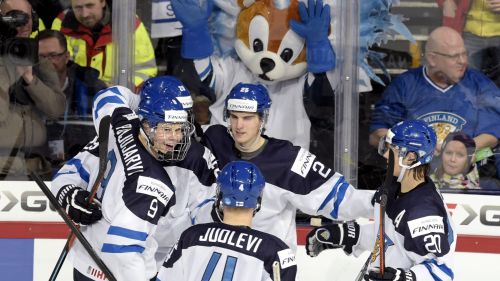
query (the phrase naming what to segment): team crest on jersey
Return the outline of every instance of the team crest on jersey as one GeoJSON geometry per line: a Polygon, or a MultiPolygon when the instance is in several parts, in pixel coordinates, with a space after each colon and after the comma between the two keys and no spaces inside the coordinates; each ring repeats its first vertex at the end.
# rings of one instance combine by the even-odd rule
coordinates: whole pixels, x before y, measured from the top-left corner
{"type": "Polygon", "coordinates": [[[443,217],[439,216],[428,216],[420,218],[414,220],[408,221],[408,225],[412,238],[413,238],[431,233],[440,233],[444,234],[444,228],[443,217]]]}
{"type": "Polygon", "coordinates": [[[295,255],[291,249],[285,249],[278,252],[278,256],[280,260],[280,267],[283,269],[297,264],[296,261],[295,255]]]}
{"type": "Polygon", "coordinates": [[[301,176],[305,178],[312,166],[316,157],[316,156],[305,149],[301,148],[295,160],[291,169],[291,171],[292,171],[301,176]]]}
{"type": "Polygon", "coordinates": [[[432,112],[423,115],[417,118],[424,121],[432,126],[435,131],[437,136],[438,144],[441,144],[449,133],[459,131],[461,131],[467,122],[464,118],[456,114],[448,112],[432,112]]]}
{"type": "Polygon", "coordinates": [[[173,191],[166,185],[160,181],[152,178],[143,176],[139,176],[137,184],[136,191],[138,193],[145,194],[154,197],[164,205],[166,206],[170,199],[173,195],[173,191]]]}

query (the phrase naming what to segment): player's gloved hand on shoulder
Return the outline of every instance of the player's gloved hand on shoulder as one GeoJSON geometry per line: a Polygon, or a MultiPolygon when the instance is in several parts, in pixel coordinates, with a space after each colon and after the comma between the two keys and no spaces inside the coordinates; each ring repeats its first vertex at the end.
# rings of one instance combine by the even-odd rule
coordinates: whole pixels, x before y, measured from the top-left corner
{"type": "Polygon", "coordinates": [[[377,271],[371,271],[367,274],[365,274],[364,279],[366,281],[415,281],[417,280],[415,275],[413,271],[409,270],[405,270],[400,268],[385,267],[384,273],[383,275],[377,271]]]}
{"type": "Polygon", "coordinates": [[[59,191],[57,195],[57,199],[59,203],[66,211],[66,212],[73,221],[80,224],[85,225],[93,224],[102,218],[102,214],[99,200],[94,199],[92,203],[88,203],[88,198],[91,193],[77,186],[71,184],[63,186],[59,191]]]}
{"type": "Polygon", "coordinates": [[[360,229],[359,226],[354,220],[349,222],[340,224],[330,224],[315,228],[307,235],[306,242],[306,252],[309,256],[314,257],[316,256],[325,249],[342,248],[346,254],[352,254],[352,247],[358,243],[360,229]]]}

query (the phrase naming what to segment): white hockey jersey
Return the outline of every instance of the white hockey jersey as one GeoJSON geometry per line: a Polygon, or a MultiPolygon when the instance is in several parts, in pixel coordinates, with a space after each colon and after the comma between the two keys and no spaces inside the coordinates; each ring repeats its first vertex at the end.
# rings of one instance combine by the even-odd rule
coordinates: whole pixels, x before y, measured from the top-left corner
{"type": "MultiPolygon", "coordinates": [[[[269,119],[266,124],[266,133],[271,137],[288,140],[294,144],[308,149],[310,140],[310,130],[311,124],[303,105],[303,92],[307,74],[305,74],[298,78],[285,81],[281,81],[271,85],[266,85],[273,104],[270,109],[269,119]]],[[[229,56],[222,58],[213,56],[210,57],[213,73],[212,81],[210,85],[214,89],[217,99],[214,104],[209,107],[212,114],[211,120],[211,124],[226,124],[223,120],[223,112],[225,99],[233,87],[240,82],[245,83],[260,83],[252,72],[241,62],[229,56]]]]}
{"type": "MultiPolygon", "coordinates": [[[[155,276],[156,266],[154,259],[154,253],[156,249],[156,242],[153,236],[158,222],[175,202],[174,189],[169,177],[162,164],[149,154],[138,139],[140,122],[133,111],[125,107],[118,107],[113,111],[109,137],[107,171],[96,196],[102,203],[103,218],[94,224],[81,227],[81,231],[116,278],[121,281],[134,280],[148,280],[155,276]]],[[[52,182],[52,192],[55,194],[66,185],[71,184],[90,190],[93,185],[98,173],[99,161],[97,139],[90,143],[76,156],[65,164],[58,172],[52,182]]],[[[105,280],[104,275],[96,265],[79,242],[75,242],[68,257],[79,272],[93,280],[105,280]]],[[[96,116],[100,119],[101,115],[96,116]]]]}
{"type": "MultiPolygon", "coordinates": [[[[367,213],[372,207],[370,203],[373,196],[372,192],[359,190],[357,198],[352,198],[355,188],[346,182],[343,176],[334,172],[316,159],[315,155],[306,150],[287,141],[271,138],[266,136],[267,142],[261,153],[250,159],[244,159],[257,165],[262,172],[267,182],[263,191],[261,210],[255,216],[253,222],[253,228],[273,235],[284,241],[294,252],[297,246],[295,217],[297,209],[311,215],[320,215],[333,219],[343,218],[353,219],[367,213]],[[365,206],[370,209],[355,208],[352,206],[365,206]]],[[[213,125],[207,129],[202,141],[214,154],[221,167],[232,161],[241,159],[241,155],[234,147],[234,141],[223,125],[213,125]]],[[[212,204],[206,204],[195,214],[198,222],[204,222],[211,221],[210,210],[212,204]]]]}
{"type": "MultiPolygon", "coordinates": [[[[454,279],[453,255],[454,255],[457,237],[450,214],[439,192],[431,180],[427,177],[426,182],[407,193],[401,194],[396,197],[388,197],[385,220],[385,261],[386,267],[401,268],[414,271],[417,281],[445,281],[454,279]]],[[[379,267],[380,250],[378,236],[380,218],[379,191],[374,196],[374,204],[370,211],[374,222],[360,226],[360,237],[357,245],[353,247],[353,254],[357,256],[365,251],[372,251],[369,269],[379,267]]],[[[399,190],[399,183],[394,183],[390,190],[399,190]]],[[[370,206],[360,206],[355,205],[351,207],[365,209],[370,206]]]]}
{"type": "MultiPolygon", "coordinates": [[[[205,199],[215,194],[215,181],[219,168],[216,160],[212,153],[207,148],[192,140],[191,144],[185,158],[181,161],[173,162],[161,162],[167,172],[175,190],[176,201],[165,217],[158,221],[158,228],[154,235],[158,248],[155,252],[155,256],[157,267],[159,270],[167,255],[175,244],[183,231],[192,225],[191,216],[191,211],[205,199]]],[[[99,93],[94,100],[94,109],[98,114],[94,115],[96,121],[95,125],[98,129],[98,123],[102,116],[109,115],[118,107],[129,107],[135,111],[139,103],[138,95],[133,93],[127,88],[120,86],[115,86],[99,93]]]]}
{"type": "Polygon", "coordinates": [[[278,269],[282,281],[294,281],[296,274],[296,262],[294,253],[280,240],[272,235],[241,226],[234,226],[221,223],[211,223],[195,225],[184,232],[174,250],[164,264],[157,277],[158,281],[191,281],[208,280],[273,281],[273,265],[276,261],[280,265],[278,269]]]}

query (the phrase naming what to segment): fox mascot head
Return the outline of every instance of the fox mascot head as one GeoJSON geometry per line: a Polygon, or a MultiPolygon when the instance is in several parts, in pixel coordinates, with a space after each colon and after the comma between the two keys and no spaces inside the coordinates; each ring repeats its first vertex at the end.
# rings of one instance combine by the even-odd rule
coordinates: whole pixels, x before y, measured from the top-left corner
{"type": "Polygon", "coordinates": [[[241,60],[248,68],[253,73],[263,82],[267,84],[276,81],[282,81],[298,77],[307,71],[305,40],[291,29],[289,25],[290,20],[300,21],[299,8],[299,4],[297,0],[237,0],[241,10],[237,18],[235,48],[236,52],[241,60]]]}

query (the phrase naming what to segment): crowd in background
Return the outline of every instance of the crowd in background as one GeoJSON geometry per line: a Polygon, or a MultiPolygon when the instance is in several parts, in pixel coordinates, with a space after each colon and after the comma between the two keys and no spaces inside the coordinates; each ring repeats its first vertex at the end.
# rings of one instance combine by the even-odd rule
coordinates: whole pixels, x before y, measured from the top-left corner
{"type": "MultiPolygon", "coordinates": [[[[497,136],[494,126],[500,119],[500,113],[494,103],[498,98],[498,86],[500,82],[500,5],[498,0],[437,0],[443,15],[442,25],[454,29],[460,37],[451,37],[456,43],[442,42],[430,36],[425,47],[425,60],[422,67],[401,75],[385,88],[374,87],[373,96],[383,95],[360,113],[369,121],[366,129],[361,123],[361,130],[370,130],[370,140],[359,138],[360,149],[377,159],[364,164],[365,154],[360,159],[359,189],[375,189],[383,178],[385,165],[382,158],[376,155],[378,139],[385,129],[406,118],[439,118],[438,114],[426,116],[427,113],[449,111],[445,118],[451,118],[467,109],[470,120],[458,120],[459,124],[447,126],[435,121],[439,142],[432,168],[432,178],[441,188],[500,189],[497,136]],[[430,87],[435,87],[446,98],[424,99],[431,89],[418,87],[430,80],[430,87]],[[450,89],[455,82],[462,91],[460,98],[450,89]],[[407,78],[413,71],[423,74],[418,78],[407,78]],[[413,97],[404,94],[412,91],[417,91],[413,97]],[[457,98],[466,103],[457,104],[457,98]],[[407,88],[398,87],[403,83],[407,88]]],[[[0,13],[6,15],[13,10],[21,10],[30,17],[27,23],[16,28],[16,38],[34,38],[38,46],[37,62],[32,66],[28,64],[18,65],[2,57],[2,95],[9,98],[2,100],[0,127],[2,133],[0,163],[0,178],[7,180],[28,180],[28,172],[35,171],[50,180],[53,174],[67,160],[74,156],[95,134],[90,114],[93,96],[100,90],[112,85],[112,70],[111,1],[97,0],[47,1],[3,0],[0,13]]],[[[182,59],[180,55],[180,37],[152,39],[149,32],[151,25],[149,5],[138,5],[135,35],[135,71],[133,80],[135,92],[147,78],[166,74],[178,76],[190,90],[194,100],[193,108],[198,126],[198,133],[202,134],[201,126],[209,124],[210,116],[209,106],[216,101],[211,89],[201,82],[190,60],[182,59]]],[[[324,97],[321,87],[304,94],[304,102],[315,113],[311,119],[319,133],[312,134],[310,150],[332,167],[333,149],[333,97],[324,97]]],[[[438,36],[454,34],[447,29],[438,36]]]]}

